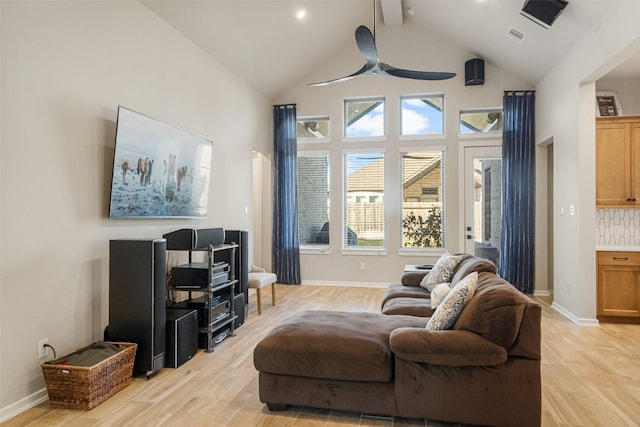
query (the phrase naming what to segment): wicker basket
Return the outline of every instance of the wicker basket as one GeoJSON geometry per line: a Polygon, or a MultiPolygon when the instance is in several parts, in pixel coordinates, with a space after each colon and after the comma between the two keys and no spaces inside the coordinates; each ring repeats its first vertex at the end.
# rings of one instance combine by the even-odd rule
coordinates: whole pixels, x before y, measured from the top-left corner
{"type": "MultiPolygon", "coordinates": [[[[87,367],[50,364],[42,364],[43,373],[48,392],[50,403],[53,408],[76,409],[90,410],[122,389],[131,382],[134,362],[137,347],[137,343],[115,342],[110,342],[121,349],[118,353],[92,366],[87,367]]],[[[84,350],[92,346],[88,346],[78,351],[84,350]]]]}

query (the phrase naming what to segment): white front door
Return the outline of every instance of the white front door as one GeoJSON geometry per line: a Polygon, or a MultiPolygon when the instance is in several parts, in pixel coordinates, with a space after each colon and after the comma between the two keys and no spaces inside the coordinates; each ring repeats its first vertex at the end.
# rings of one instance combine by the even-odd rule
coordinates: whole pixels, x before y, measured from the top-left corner
{"type": "Polygon", "coordinates": [[[490,146],[488,147],[466,147],[464,159],[464,226],[465,252],[470,254],[489,259],[499,266],[500,254],[501,226],[502,160],[501,146],[490,146]]]}

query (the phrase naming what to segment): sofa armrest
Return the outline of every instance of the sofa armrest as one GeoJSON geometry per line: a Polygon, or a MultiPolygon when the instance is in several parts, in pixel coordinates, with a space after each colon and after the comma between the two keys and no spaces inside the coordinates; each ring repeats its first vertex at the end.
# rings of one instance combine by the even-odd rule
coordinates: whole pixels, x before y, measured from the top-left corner
{"type": "Polygon", "coordinates": [[[415,287],[419,286],[422,280],[429,272],[429,270],[425,270],[423,271],[415,271],[405,272],[402,277],[401,280],[402,285],[407,286],[411,286],[415,287]]]}
{"type": "Polygon", "coordinates": [[[487,340],[475,333],[463,330],[455,330],[433,331],[421,328],[409,327],[404,327],[393,330],[389,338],[391,351],[398,357],[406,360],[444,366],[491,366],[501,364],[507,360],[507,351],[502,347],[487,340]]]}

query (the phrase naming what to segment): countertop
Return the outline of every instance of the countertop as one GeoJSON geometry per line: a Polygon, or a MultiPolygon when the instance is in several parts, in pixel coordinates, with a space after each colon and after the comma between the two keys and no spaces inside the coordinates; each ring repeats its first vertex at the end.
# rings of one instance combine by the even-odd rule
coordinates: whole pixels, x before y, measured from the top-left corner
{"type": "Polygon", "coordinates": [[[596,251],[603,251],[601,252],[607,251],[628,252],[640,252],[640,247],[636,246],[596,246],[596,251]]]}

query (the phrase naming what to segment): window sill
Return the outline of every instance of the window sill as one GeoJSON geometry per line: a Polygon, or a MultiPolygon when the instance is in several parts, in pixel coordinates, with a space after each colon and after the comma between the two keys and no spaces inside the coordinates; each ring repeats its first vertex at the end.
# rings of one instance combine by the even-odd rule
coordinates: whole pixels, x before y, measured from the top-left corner
{"type": "Polygon", "coordinates": [[[357,248],[352,249],[350,248],[342,248],[341,253],[343,255],[354,255],[375,256],[379,256],[381,255],[386,256],[388,253],[388,249],[384,248],[373,248],[369,249],[357,248]]]}
{"type": "Polygon", "coordinates": [[[342,142],[386,142],[387,140],[387,136],[381,136],[353,137],[349,137],[343,136],[342,138],[342,142]]]}
{"type": "Polygon", "coordinates": [[[435,256],[439,257],[447,251],[443,248],[410,248],[405,247],[398,249],[397,254],[400,256],[435,256]]]}
{"type": "Polygon", "coordinates": [[[303,255],[329,255],[333,252],[332,251],[330,247],[300,247],[300,254],[303,255]]]}
{"type": "Polygon", "coordinates": [[[447,134],[427,134],[423,135],[407,135],[399,136],[398,139],[400,141],[417,141],[440,140],[446,140],[447,138],[447,134]]]}

